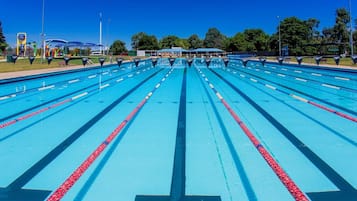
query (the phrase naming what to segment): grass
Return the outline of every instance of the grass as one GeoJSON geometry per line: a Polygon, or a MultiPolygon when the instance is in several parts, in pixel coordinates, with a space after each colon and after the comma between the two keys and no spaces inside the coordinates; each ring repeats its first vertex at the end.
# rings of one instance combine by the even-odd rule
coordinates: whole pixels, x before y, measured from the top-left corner
{"type": "MultiPolygon", "coordinates": [[[[64,61],[62,58],[54,59],[52,61],[49,65],[45,59],[41,64],[41,60],[40,58],[36,58],[31,66],[30,62],[27,58],[20,58],[15,62],[17,63],[0,62],[0,73],[9,72],[21,71],[30,70],[42,69],[57,68],[62,67],[60,68],[65,68],[69,66],[83,65],[80,57],[74,57],[69,61],[69,65],[67,66],[64,65],[64,61]]],[[[99,56],[92,56],[90,57],[89,57],[94,64],[99,64],[99,56]]],[[[124,56],[123,59],[126,60],[130,59],[130,57],[124,56]]],[[[113,57],[113,63],[116,62],[115,59],[117,57],[113,57]]],[[[106,58],[106,62],[109,61],[109,58],[106,58]]]]}

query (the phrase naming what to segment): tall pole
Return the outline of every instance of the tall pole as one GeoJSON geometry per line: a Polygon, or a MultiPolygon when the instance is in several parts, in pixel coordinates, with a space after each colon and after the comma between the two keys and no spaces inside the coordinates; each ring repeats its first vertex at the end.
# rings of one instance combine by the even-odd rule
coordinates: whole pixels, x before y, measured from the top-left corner
{"type": "Polygon", "coordinates": [[[41,58],[41,62],[42,64],[45,58],[45,51],[46,47],[45,40],[44,27],[44,23],[45,7],[45,0],[43,0],[42,3],[42,30],[41,35],[42,43],[42,47],[43,49],[41,58]]]}
{"type": "Polygon", "coordinates": [[[279,29],[278,27],[279,37],[279,55],[281,58],[281,34],[280,29],[281,31],[280,24],[280,18],[281,17],[277,16],[279,23],[279,27],[278,25],[279,29]]]}
{"type": "Polygon", "coordinates": [[[354,54],[353,39],[353,33],[352,18],[352,11],[351,4],[351,0],[349,0],[350,17],[350,37],[351,53],[351,59],[354,54]]]}
{"type": "Polygon", "coordinates": [[[111,19],[109,18],[108,17],[107,31],[107,41],[106,44],[107,42],[106,49],[107,47],[107,52],[106,53],[108,57],[109,55],[109,51],[110,43],[109,39],[110,37],[110,33],[109,35],[110,31],[109,33],[111,19]]]}
{"type": "Polygon", "coordinates": [[[100,54],[102,54],[102,13],[100,13],[100,31],[99,40],[100,50],[100,54]]]}

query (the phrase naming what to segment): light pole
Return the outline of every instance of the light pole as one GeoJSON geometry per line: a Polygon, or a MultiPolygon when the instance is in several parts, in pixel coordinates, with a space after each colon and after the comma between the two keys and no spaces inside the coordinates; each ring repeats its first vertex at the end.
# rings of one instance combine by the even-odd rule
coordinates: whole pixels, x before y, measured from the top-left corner
{"type": "Polygon", "coordinates": [[[278,15],[277,18],[279,22],[279,27],[278,25],[279,29],[278,27],[279,37],[279,57],[281,57],[281,40],[280,25],[280,18],[278,15]]]}
{"type": "Polygon", "coordinates": [[[41,57],[41,62],[42,64],[45,58],[45,50],[46,46],[45,41],[44,26],[44,22],[45,8],[45,0],[43,0],[42,3],[42,30],[41,34],[42,44],[43,51],[41,57]]]}
{"type": "Polygon", "coordinates": [[[351,0],[349,0],[350,17],[350,37],[351,53],[351,59],[354,54],[353,39],[353,34],[352,19],[352,11],[351,4],[351,0]]]}
{"type": "Polygon", "coordinates": [[[100,33],[99,38],[100,51],[100,55],[102,55],[102,14],[100,11],[100,31],[99,35],[100,33]]]}

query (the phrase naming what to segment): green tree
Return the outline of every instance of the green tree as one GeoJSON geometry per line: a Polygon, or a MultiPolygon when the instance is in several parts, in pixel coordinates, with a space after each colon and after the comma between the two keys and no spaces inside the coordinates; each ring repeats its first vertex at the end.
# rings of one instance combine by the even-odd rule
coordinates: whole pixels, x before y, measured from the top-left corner
{"type": "Polygon", "coordinates": [[[203,47],[203,41],[199,38],[197,34],[194,34],[190,36],[187,40],[187,41],[189,45],[189,47],[187,48],[191,49],[195,49],[203,47]]]}
{"type": "Polygon", "coordinates": [[[179,46],[175,43],[179,40],[179,37],[172,35],[168,35],[170,36],[166,36],[161,39],[159,43],[160,48],[164,49],[165,48],[170,48],[175,46],[179,46]]]}
{"type": "Polygon", "coordinates": [[[131,38],[131,45],[133,49],[137,50],[139,47],[139,43],[146,34],[147,36],[147,34],[143,32],[138,32],[140,33],[134,34],[131,38]]]}
{"type": "Polygon", "coordinates": [[[156,36],[152,35],[148,35],[145,33],[143,31],[132,36],[131,41],[132,39],[132,43],[131,44],[133,49],[138,50],[155,50],[159,49],[159,44],[157,39],[156,36]]]}
{"type": "Polygon", "coordinates": [[[237,33],[236,35],[231,38],[228,38],[226,41],[226,45],[225,50],[231,52],[236,52],[234,51],[242,52],[247,50],[247,42],[243,33],[237,33]]]}
{"type": "MultiPolygon", "coordinates": [[[[335,47],[337,46],[339,50],[339,54],[341,54],[345,52],[348,46],[349,37],[349,33],[347,28],[350,21],[350,16],[348,12],[345,8],[341,8],[336,10],[336,14],[335,25],[331,28],[324,28],[322,32],[323,33],[323,37],[322,41],[324,44],[328,44],[333,43],[335,47]]],[[[328,45],[327,48],[329,48],[328,45]]]]}
{"type": "Polygon", "coordinates": [[[309,29],[309,39],[312,40],[318,39],[320,35],[319,31],[317,30],[319,26],[320,22],[318,19],[312,18],[310,18],[306,21],[305,22],[309,29]]]}
{"type": "Polygon", "coordinates": [[[322,41],[321,38],[320,32],[317,30],[319,26],[320,21],[314,18],[311,18],[306,21],[304,21],[309,30],[308,37],[306,43],[303,48],[304,53],[302,54],[307,55],[315,55],[321,52],[320,45],[322,41]]]}
{"type": "Polygon", "coordinates": [[[266,34],[263,30],[259,29],[248,29],[244,31],[244,38],[246,42],[245,51],[255,51],[253,52],[261,51],[265,51],[269,49],[268,47],[269,35],[266,34]]]}
{"type": "MultiPolygon", "coordinates": [[[[308,44],[309,32],[310,34],[309,28],[305,22],[301,20],[296,17],[289,17],[291,18],[286,18],[280,23],[281,43],[282,47],[287,46],[288,46],[289,50],[289,54],[294,55],[301,55],[305,53],[304,50],[305,45],[308,44]]],[[[278,36],[278,27],[277,29],[277,33],[272,36],[271,42],[272,42],[276,44],[271,44],[271,47],[275,47],[274,49],[278,47],[278,41],[279,43],[278,36]]]]}
{"type": "Polygon", "coordinates": [[[159,44],[157,39],[156,36],[152,35],[145,35],[139,43],[139,50],[158,50],[159,48],[159,44]]]}
{"type": "Polygon", "coordinates": [[[116,42],[115,40],[111,46],[110,45],[110,50],[109,50],[112,54],[117,55],[121,54],[128,51],[125,46],[125,43],[124,42],[120,40],[116,40],[116,42]]]}
{"type": "Polygon", "coordinates": [[[3,34],[2,26],[2,22],[0,20],[0,51],[2,52],[6,49],[7,45],[5,37],[3,34]]]}
{"type": "Polygon", "coordinates": [[[344,8],[341,8],[336,10],[336,22],[334,28],[333,26],[334,32],[334,36],[335,42],[339,43],[339,48],[340,54],[345,52],[346,48],[346,44],[348,44],[349,38],[349,34],[347,28],[347,26],[350,21],[350,16],[348,11],[344,8]]]}
{"type": "Polygon", "coordinates": [[[182,47],[184,49],[189,49],[189,44],[187,40],[185,39],[180,38],[176,40],[175,41],[175,46],[180,47],[182,47]]]}
{"type": "Polygon", "coordinates": [[[217,28],[210,28],[207,32],[205,38],[203,42],[204,47],[209,48],[218,48],[223,49],[225,44],[226,37],[222,34],[221,33],[217,28]]]}

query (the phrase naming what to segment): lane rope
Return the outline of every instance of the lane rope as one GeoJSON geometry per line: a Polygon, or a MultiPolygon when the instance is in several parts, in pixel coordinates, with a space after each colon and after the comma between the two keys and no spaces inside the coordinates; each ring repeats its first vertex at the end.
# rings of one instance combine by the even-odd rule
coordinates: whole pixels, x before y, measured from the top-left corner
{"type": "MultiPolygon", "coordinates": [[[[153,94],[158,88],[154,87],[136,107],[136,108],[129,113],[129,114],[119,125],[86,159],[54,192],[50,195],[47,201],[57,201],[63,198],[65,195],[79,179],[93,163],[110,143],[115,139],[122,130],[136,115],[143,107],[153,94]]],[[[172,69],[164,76],[167,78],[172,72],[174,68],[170,68],[172,69]]],[[[166,79],[163,79],[159,81],[160,86],[166,79]]]]}
{"type": "MultiPolygon", "coordinates": [[[[304,102],[319,108],[334,114],[349,120],[355,122],[357,122],[357,118],[344,113],[327,107],[317,103],[311,100],[309,100],[300,96],[296,95],[292,93],[287,92],[283,90],[273,86],[265,83],[261,81],[251,78],[250,79],[250,80],[254,79],[254,82],[258,83],[267,87],[273,90],[278,91],[291,97],[302,102],[304,102]]],[[[241,77],[249,79],[249,76],[242,76],[241,77]]]]}
{"type": "MultiPolygon", "coordinates": [[[[93,89],[93,90],[88,91],[64,100],[54,104],[38,110],[20,117],[9,121],[2,124],[0,124],[0,129],[7,127],[14,124],[18,122],[29,118],[44,112],[48,110],[52,109],[69,102],[73,101],[89,94],[97,91],[97,89],[93,89]]],[[[109,83],[100,87],[100,89],[103,89],[111,85],[109,83]]],[[[119,78],[121,79],[120,81],[124,80],[126,78],[119,78]]]]}
{"type": "MultiPolygon", "coordinates": [[[[249,129],[245,124],[239,117],[235,112],[229,105],[222,96],[214,87],[210,87],[214,93],[223,104],[228,111],[244,132],[262,156],[278,177],[279,179],[284,185],[296,201],[310,201],[307,197],[300,189],[295,183],[288,175],[278,163],[271,155],[263,146],[260,142],[249,129]]],[[[205,75],[200,69],[196,68],[201,75],[202,77],[209,86],[213,86],[205,75]]]]}

